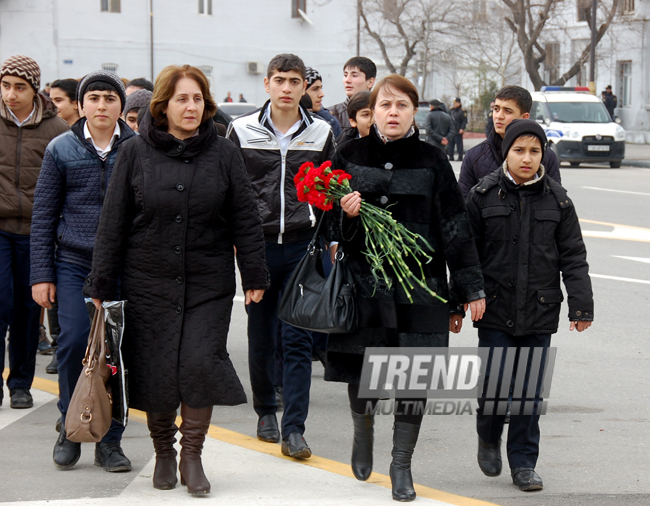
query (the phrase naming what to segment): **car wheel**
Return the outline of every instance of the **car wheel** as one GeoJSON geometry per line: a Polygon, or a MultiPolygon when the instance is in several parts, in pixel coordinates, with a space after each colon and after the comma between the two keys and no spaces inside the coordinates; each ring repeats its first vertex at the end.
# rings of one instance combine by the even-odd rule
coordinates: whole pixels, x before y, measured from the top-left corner
{"type": "Polygon", "coordinates": [[[622,163],[622,161],[610,161],[609,163],[611,168],[620,168],[622,163]]]}
{"type": "Polygon", "coordinates": [[[580,162],[570,162],[571,167],[578,167],[580,166],[580,162]]]}

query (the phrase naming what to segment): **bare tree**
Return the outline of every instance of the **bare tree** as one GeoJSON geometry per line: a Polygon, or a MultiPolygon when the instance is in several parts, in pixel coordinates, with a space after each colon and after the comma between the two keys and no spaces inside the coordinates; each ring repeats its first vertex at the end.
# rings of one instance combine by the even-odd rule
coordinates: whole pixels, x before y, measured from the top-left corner
{"type": "MultiPolygon", "coordinates": [[[[565,3],[558,0],[502,0],[509,10],[505,21],[516,36],[518,45],[522,53],[526,70],[536,90],[547,84],[540,73],[540,65],[546,61],[548,56],[547,51],[543,46],[544,34],[554,25],[548,22],[556,5],[560,6],[565,3]]],[[[599,2],[599,17],[601,21],[597,27],[596,44],[598,44],[607,31],[618,9],[619,0],[605,0],[599,2]]],[[[562,85],[581,71],[584,62],[588,59],[591,48],[591,41],[590,39],[576,60],[564,74],[551,82],[552,85],[562,85]]],[[[586,16],[586,20],[590,23],[590,16],[586,16]]]]}

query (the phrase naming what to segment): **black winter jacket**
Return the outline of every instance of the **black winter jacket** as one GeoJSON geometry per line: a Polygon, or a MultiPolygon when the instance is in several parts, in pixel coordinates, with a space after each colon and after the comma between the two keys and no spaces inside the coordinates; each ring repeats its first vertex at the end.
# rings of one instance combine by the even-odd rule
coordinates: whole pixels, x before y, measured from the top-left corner
{"type": "MultiPolygon", "coordinates": [[[[504,159],[501,152],[501,147],[502,139],[493,129],[491,135],[483,142],[467,151],[462,162],[460,175],[458,181],[464,196],[466,198],[470,191],[479,181],[482,178],[493,172],[502,166],[504,159]]],[[[558,160],[552,150],[547,149],[542,162],[546,170],[546,174],[561,185],[561,180],[558,160]]]]}
{"type": "Polygon", "coordinates": [[[100,213],[114,165],[121,145],[135,135],[124,121],[119,120],[120,134],[105,160],[101,159],[93,145],[84,135],[85,118],[81,118],[73,125],[71,130],[53,140],[47,147],[35,192],[30,245],[30,277],[32,285],[41,282],[57,282],[54,264],[56,248],[56,259],[90,269],[100,213]]]}
{"type": "Polygon", "coordinates": [[[268,120],[270,105],[269,100],[261,109],[235,119],[229,127],[227,137],[239,146],[254,190],[256,194],[266,242],[283,243],[291,243],[310,239],[313,234],[312,228],[316,222],[316,214],[310,205],[298,201],[296,189],[293,179],[302,164],[311,161],[316,167],[333,158],[335,146],[332,130],[327,122],[312,118],[306,110],[301,108],[303,119],[298,131],[292,137],[286,155],[282,155],[278,141],[268,120]]]}
{"type": "Polygon", "coordinates": [[[471,191],[467,200],[467,207],[473,234],[479,253],[485,284],[487,308],[482,319],[474,323],[474,327],[497,329],[516,336],[531,334],[551,334],[557,332],[560,308],[563,297],[560,285],[560,272],[568,294],[569,320],[593,321],[593,296],[586,258],[586,251],[575,209],[564,188],[544,175],[533,183],[518,186],[505,175],[502,168],[483,178],[471,191]]]}
{"type": "Polygon", "coordinates": [[[121,274],[121,297],[127,300],[123,354],[129,377],[130,406],[144,411],[167,412],[176,410],[181,400],[195,409],[215,405],[234,405],[246,402],[246,396],[227,352],[226,343],[236,285],[233,246],[236,250],[244,290],[269,288],[262,230],[255,199],[239,150],[229,141],[217,135],[213,120],[207,120],[200,126],[199,135],[182,141],[153,126],[148,110],[140,125],[140,134],[124,144],[119,152],[100,219],[91,271],[84,290],[85,296],[112,301],[117,295],[117,279],[121,274]]]}
{"type": "Polygon", "coordinates": [[[465,109],[461,107],[456,108],[452,108],[449,113],[453,123],[453,129],[457,135],[461,129],[466,129],[467,123],[467,113],[465,109]]]}

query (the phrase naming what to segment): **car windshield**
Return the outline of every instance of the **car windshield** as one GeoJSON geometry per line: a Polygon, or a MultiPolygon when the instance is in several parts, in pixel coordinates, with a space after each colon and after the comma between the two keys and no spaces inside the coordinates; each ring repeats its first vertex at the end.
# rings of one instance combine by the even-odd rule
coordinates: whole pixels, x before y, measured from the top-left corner
{"type": "Polygon", "coordinates": [[[568,123],[607,123],[612,121],[610,116],[607,110],[602,103],[590,102],[549,102],[547,104],[550,110],[552,121],[568,123]]]}
{"type": "Polygon", "coordinates": [[[258,108],[253,104],[243,103],[226,103],[218,105],[223,111],[232,116],[236,116],[245,114],[258,108]]]}

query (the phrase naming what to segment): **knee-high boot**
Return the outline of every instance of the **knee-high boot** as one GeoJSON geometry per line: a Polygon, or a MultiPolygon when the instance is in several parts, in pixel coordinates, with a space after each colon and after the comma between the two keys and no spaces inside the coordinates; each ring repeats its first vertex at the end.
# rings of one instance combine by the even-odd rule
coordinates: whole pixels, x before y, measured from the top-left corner
{"type": "Polygon", "coordinates": [[[204,442],[210,423],[213,407],[194,409],[181,402],[181,409],[182,422],[180,428],[182,436],[180,441],[181,445],[180,460],[179,466],[182,485],[187,485],[187,492],[193,495],[205,495],[209,493],[211,486],[204,473],[201,460],[201,454],[204,442]]]}
{"type": "Polygon", "coordinates": [[[368,479],[372,471],[373,463],[374,414],[359,414],[351,411],[354,427],[354,436],[352,450],[351,465],[354,476],[359,480],[364,481],[368,479]]]}
{"type": "Polygon", "coordinates": [[[393,439],[392,462],[390,466],[390,476],[392,484],[392,495],[394,500],[405,502],[415,500],[416,494],[413,485],[413,481],[411,471],[411,461],[414,449],[419,435],[420,425],[418,425],[402,422],[395,422],[394,426],[393,439]]]}
{"type": "Polygon", "coordinates": [[[156,457],[155,468],[153,478],[153,485],[155,489],[167,490],[175,488],[177,481],[176,471],[177,467],[176,457],[177,453],[174,447],[176,440],[175,435],[178,429],[175,423],[177,412],[173,411],[171,412],[157,413],[147,412],[147,422],[151,437],[153,441],[156,457]]]}

